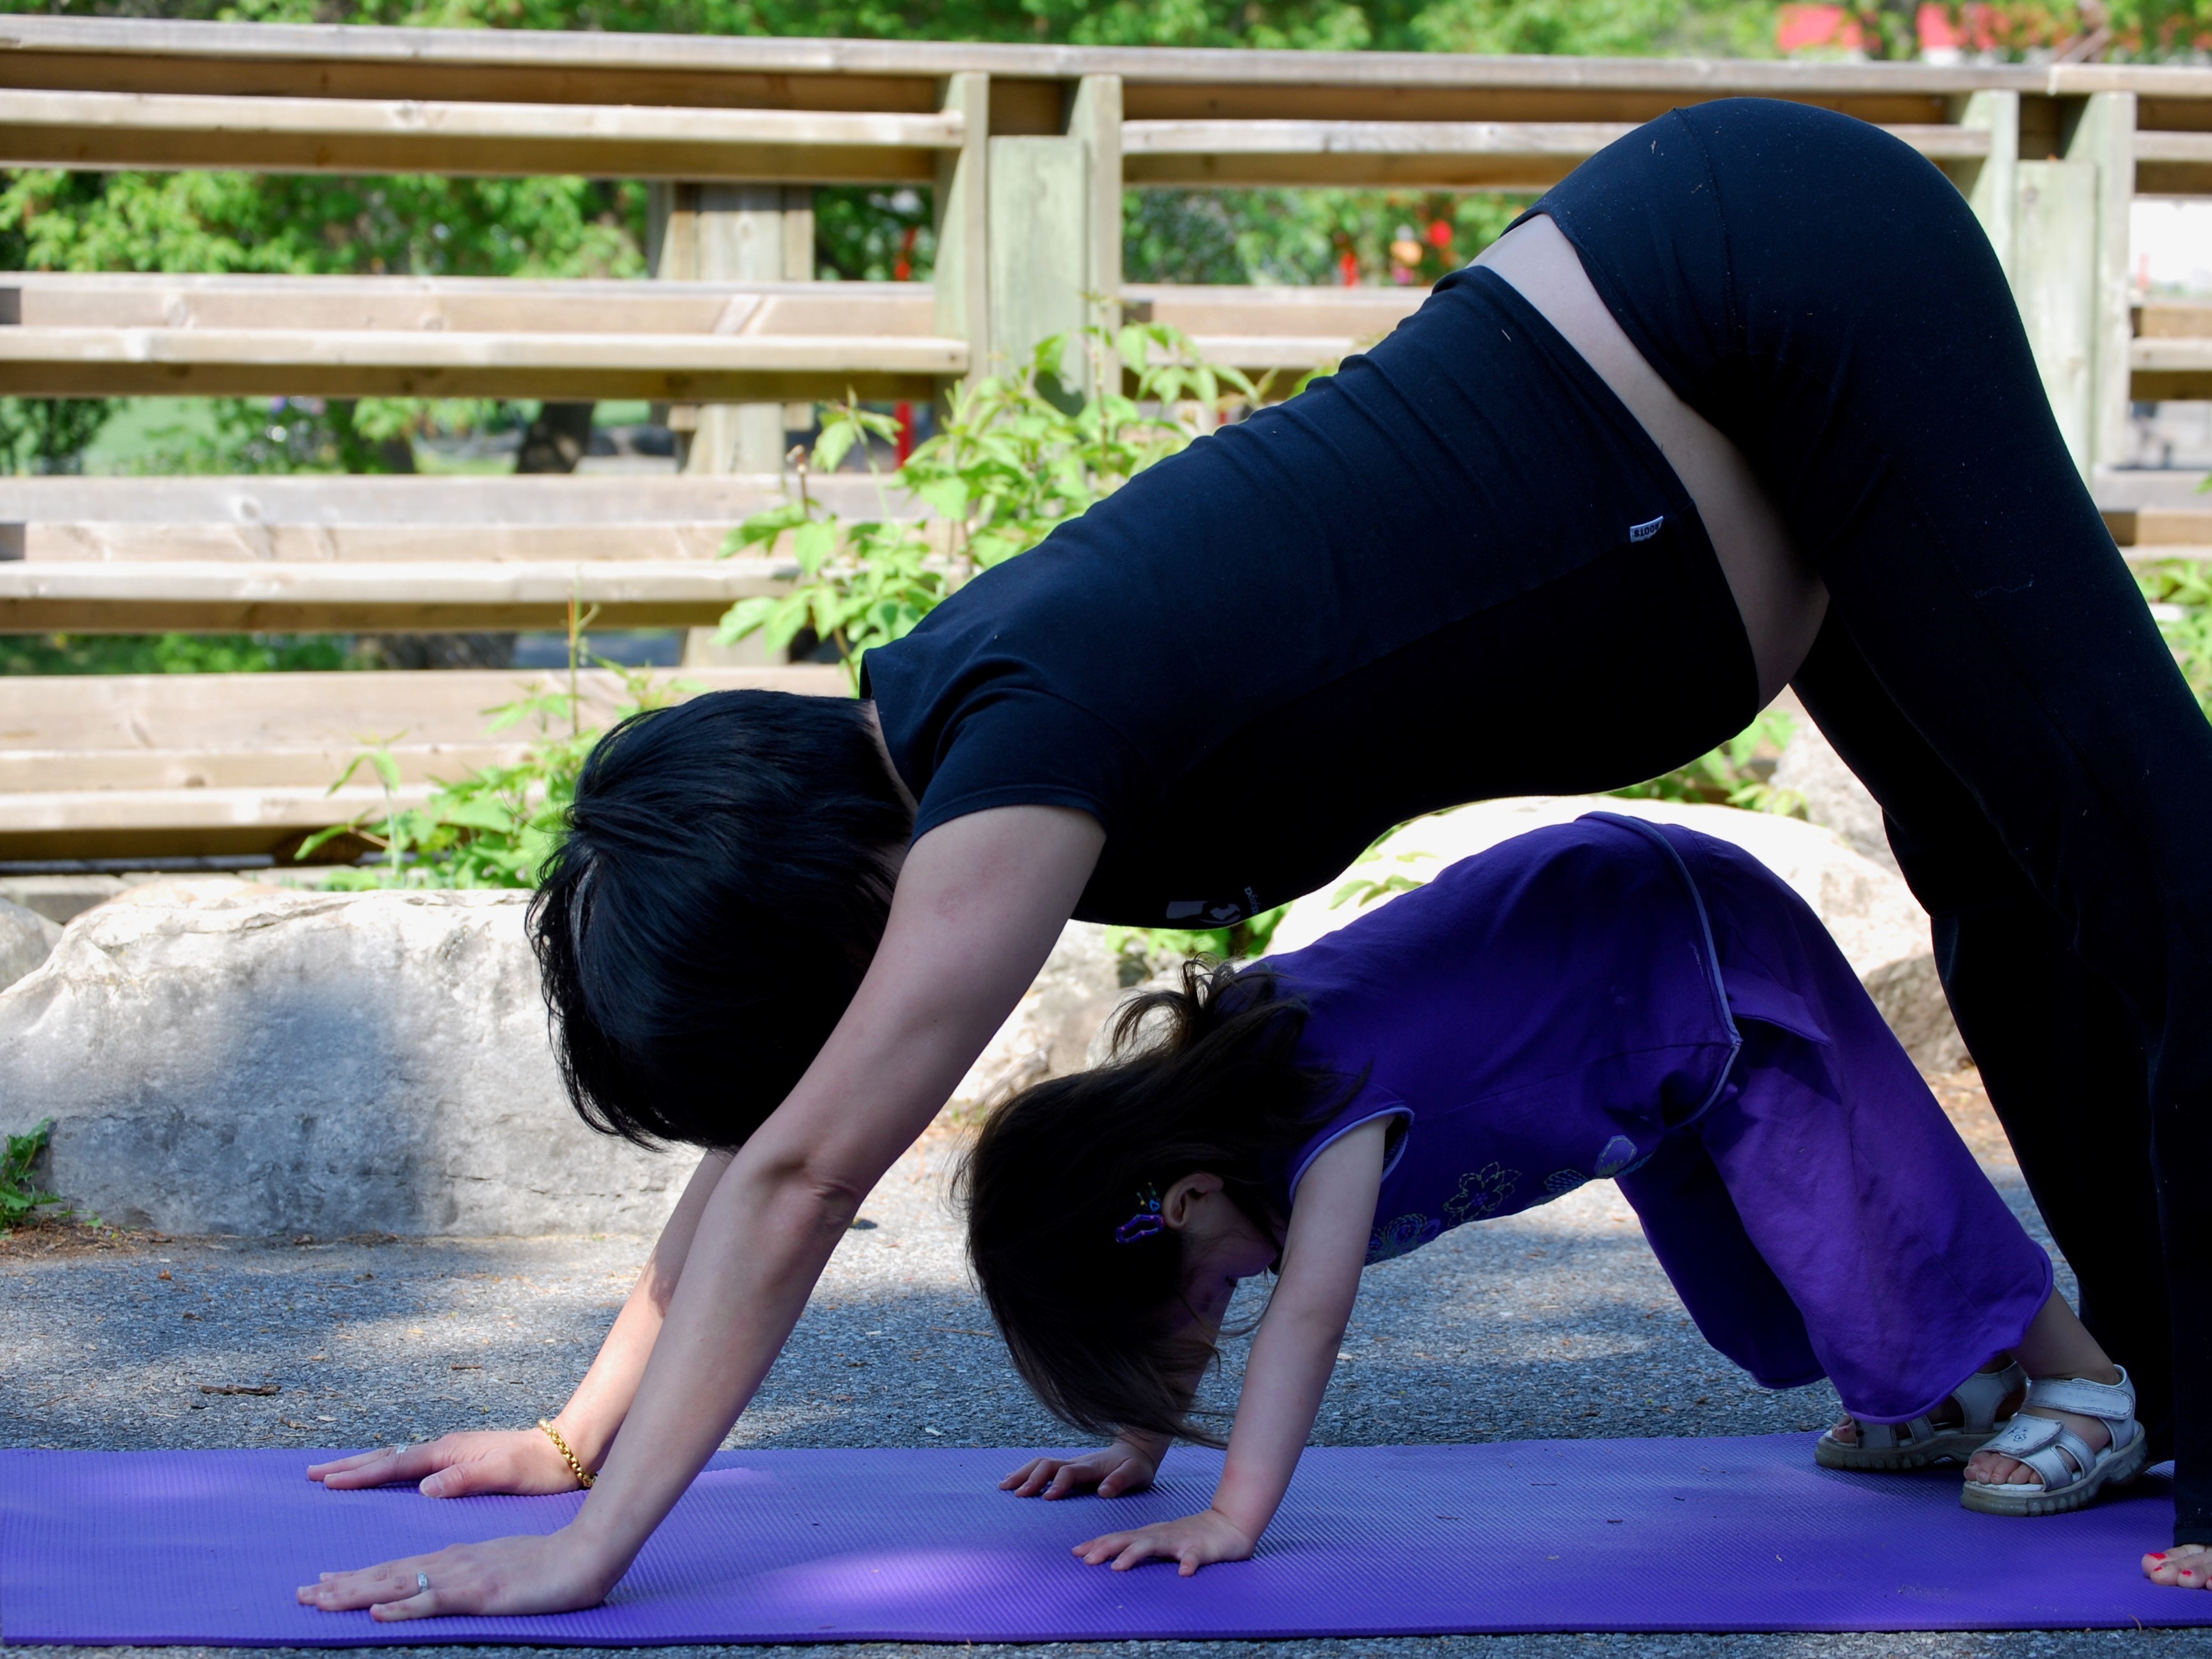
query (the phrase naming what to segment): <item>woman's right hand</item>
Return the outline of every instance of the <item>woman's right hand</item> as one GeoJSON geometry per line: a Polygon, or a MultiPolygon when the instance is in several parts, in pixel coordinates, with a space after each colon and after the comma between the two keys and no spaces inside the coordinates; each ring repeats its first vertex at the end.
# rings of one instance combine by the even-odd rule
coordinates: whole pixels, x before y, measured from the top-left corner
{"type": "Polygon", "coordinates": [[[309,1467],[307,1476],[336,1491],[414,1482],[424,1497],[456,1498],[483,1493],[538,1495],[575,1491],[575,1475],[544,1432],[534,1430],[457,1432],[420,1445],[392,1447],[309,1467]]]}
{"type": "Polygon", "coordinates": [[[1158,1470],[1156,1458],[1127,1442],[1118,1440],[1108,1447],[1072,1460],[1047,1455],[1034,1458],[1002,1480],[1000,1488],[1025,1498],[1041,1496],[1050,1500],[1094,1489],[1100,1497],[1111,1498],[1150,1486],[1158,1470]]]}

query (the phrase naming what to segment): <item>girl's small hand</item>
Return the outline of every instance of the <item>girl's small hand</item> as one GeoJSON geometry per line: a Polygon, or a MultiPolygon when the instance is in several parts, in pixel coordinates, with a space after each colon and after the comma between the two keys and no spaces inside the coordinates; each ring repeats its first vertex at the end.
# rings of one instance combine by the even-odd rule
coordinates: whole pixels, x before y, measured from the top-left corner
{"type": "Polygon", "coordinates": [[[373,1619],[386,1621],[465,1614],[520,1614],[562,1612],[596,1606],[613,1585],[602,1567],[564,1531],[547,1536],[515,1536],[462,1545],[355,1571],[325,1574],[318,1583],[298,1588],[297,1600],[324,1611],[369,1610],[373,1619]]]}
{"type": "Polygon", "coordinates": [[[544,1494],[576,1490],[575,1476],[542,1431],[477,1431],[451,1434],[424,1444],[389,1448],[308,1467],[307,1477],[335,1491],[415,1481],[423,1496],[454,1498],[480,1493],[544,1494]]]}
{"type": "Polygon", "coordinates": [[[1094,1489],[1101,1498],[1112,1498],[1150,1486],[1158,1470],[1151,1457],[1120,1440],[1104,1449],[1073,1460],[1048,1455],[1036,1457],[1001,1480],[1000,1489],[1024,1498],[1041,1496],[1050,1500],[1094,1489]]]}
{"type": "Polygon", "coordinates": [[[1193,1577],[1204,1564],[1247,1559],[1253,1554],[1255,1542],[1219,1511],[1211,1509],[1193,1516],[1130,1531],[1106,1534],[1074,1547],[1073,1553],[1091,1565],[1110,1562],[1114,1571],[1126,1571],[1149,1559],[1173,1559],[1178,1563],[1180,1576],[1193,1577]]]}

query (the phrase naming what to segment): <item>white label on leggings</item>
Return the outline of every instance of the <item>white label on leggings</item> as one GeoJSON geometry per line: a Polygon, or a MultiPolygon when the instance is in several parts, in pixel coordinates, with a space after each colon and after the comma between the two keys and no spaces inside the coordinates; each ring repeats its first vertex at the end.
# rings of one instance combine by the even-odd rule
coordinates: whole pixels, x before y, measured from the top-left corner
{"type": "Polygon", "coordinates": [[[1663,525],[1665,518],[1663,514],[1649,521],[1630,526],[1629,539],[1632,544],[1644,542],[1656,535],[1663,525]]]}

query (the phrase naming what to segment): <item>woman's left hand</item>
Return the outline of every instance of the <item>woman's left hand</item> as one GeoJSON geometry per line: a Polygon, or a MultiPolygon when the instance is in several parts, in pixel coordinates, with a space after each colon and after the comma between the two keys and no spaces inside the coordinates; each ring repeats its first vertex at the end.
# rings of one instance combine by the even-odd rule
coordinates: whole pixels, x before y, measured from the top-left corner
{"type": "Polygon", "coordinates": [[[1192,1577],[1206,1564],[1247,1559],[1254,1553],[1255,1541],[1218,1510],[1210,1509],[1192,1516],[1133,1530],[1105,1534],[1073,1547],[1073,1553],[1091,1565],[1110,1563],[1115,1571],[1125,1571],[1152,1558],[1176,1561],[1180,1576],[1192,1577]]]}
{"type": "Polygon", "coordinates": [[[566,1530],[549,1535],[514,1536],[447,1547],[438,1552],[351,1571],[325,1574],[318,1583],[299,1587],[299,1601],[325,1611],[369,1610],[373,1618],[387,1621],[464,1614],[520,1614],[563,1612],[596,1606],[613,1586],[599,1563],[566,1530]],[[428,1580],[428,1589],[421,1588],[417,1575],[428,1580]]]}
{"type": "Polygon", "coordinates": [[[2212,1547],[2199,1545],[2178,1545],[2169,1550],[2146,1555],[2142,1562],[2146,1576],[2160,1584],[2201,1589],[2212,1589],[2212,1547]]]}

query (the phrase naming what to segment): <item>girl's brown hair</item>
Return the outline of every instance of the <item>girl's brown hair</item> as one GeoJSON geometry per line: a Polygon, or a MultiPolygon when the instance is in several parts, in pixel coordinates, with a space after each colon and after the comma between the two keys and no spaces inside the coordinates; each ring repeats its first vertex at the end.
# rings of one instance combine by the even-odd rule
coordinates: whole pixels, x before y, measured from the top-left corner
{"type": "Polygon", "coordinates": [[[1047,1408],[1067,1424],[1097,1434],[1133,1430],[1220,1445],[1219,1437],[1190,1420],[1194,1388],[1218,1351],[1192,1321],[1183,1297],[1184,1248],[1181,1233],[1165,1229],[1123,1243],[1115,1236],[1151,1191],[1164,1194],[1176,1180],[1200,1171],[1221,1177],[1227,1194],[1265,1234],[1279,1241],[1285,1219],[1267,1195],[1269,1183],[1342,1096],[1344,1079],[1300,1066],[1295,1051],[1307,1012],[1265,972],[1192,963],[1184,967],[1182,988],[1133,998],[1116,1019],[1107,1064],[1024,1090],[989,1116],[959,1176],[972,1266],[1018,1368],[1047,1408]]]}

